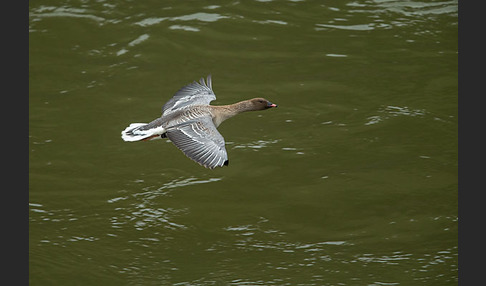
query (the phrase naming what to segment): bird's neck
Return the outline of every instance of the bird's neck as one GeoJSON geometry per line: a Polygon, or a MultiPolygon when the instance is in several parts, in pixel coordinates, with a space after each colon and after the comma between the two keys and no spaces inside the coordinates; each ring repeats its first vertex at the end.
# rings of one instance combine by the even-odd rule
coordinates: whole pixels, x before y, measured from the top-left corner
{"type": "Polygon", "coordinates": [[[212,115],[213,113],[213,121],[216,127],[217,127],[224,121],[240,113],[253,110],[251,108],[251,103],[248,101],[243,101],[228,105],[215,106],[211,106],[213,110],[212,115]]]}

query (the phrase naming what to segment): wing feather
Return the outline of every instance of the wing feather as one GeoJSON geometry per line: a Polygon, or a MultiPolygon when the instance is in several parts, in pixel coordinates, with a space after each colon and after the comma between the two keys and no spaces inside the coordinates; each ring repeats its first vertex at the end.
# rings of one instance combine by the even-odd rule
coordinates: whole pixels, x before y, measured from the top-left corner
{"type": "Polygon", "coordinates": [[[212,89],[211,75],[208,75],[205,83],[204,78],[200,79],[199,83],[195,81],[183,87],[178,91],[174,95],[170,100],[166,102],[162,108],[162,115],[165,116],[169,114],[182,109],[189,106],[202,105],[207,105],[212,101],[216,99],[216,97],[212,89]]]}
{"type": "Polygon", "coordinates": [[[218,131],[214,125],[210,116],[201,117],[176,126],[167,130],[167,136],[177,148],[178,148],[188,157],[203,166],[212,169],[216,167],[222,167],[228,159],[227,152],[225,148],[225,142],[223,136],[218,131]]]}

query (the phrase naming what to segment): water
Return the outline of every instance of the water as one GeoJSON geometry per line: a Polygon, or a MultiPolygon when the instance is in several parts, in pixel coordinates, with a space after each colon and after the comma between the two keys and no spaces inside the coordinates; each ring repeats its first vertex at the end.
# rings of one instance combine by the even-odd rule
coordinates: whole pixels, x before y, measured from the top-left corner
{"type": "Polygon", "coordinates": [[[129,1],[41,1],[29,2],[29,277],[31,285],[457,285],[457,222],[457,1],[235,1],[231,2],[129,1]],[[225,122],[218,128],[226,140],[231,166],[208,171],[188,159],[168,141],[125,143],[119,134],[130,122],[147,122],[159,116],[161,107],[180,87],[211,72],[217,100],[212,104],[227,104],[253,97],[264,97],[279,105],[277,109],[243,114],[225,122]]]}

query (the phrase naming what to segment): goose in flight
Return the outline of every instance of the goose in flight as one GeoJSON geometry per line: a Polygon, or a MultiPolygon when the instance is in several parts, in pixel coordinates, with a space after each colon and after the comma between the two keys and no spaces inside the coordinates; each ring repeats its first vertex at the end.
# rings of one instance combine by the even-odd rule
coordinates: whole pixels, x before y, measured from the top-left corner
{"type": "Polygon", "coordinates": [[[210,169],[227,166],[229,161],[223,136],[218,132],[217,127],[225,120],[243,112],[269,109],[278,106],[263,98],[255,98],[242,101],[233,104],[217,106],[209,105],[216,97],[212,89],[211,75],[208,75],[206,83],[202,77],[199,82],[195,81],[183,87],[168,101],[162,106],[162,116],[148,123],[132,123],[121,132],[121,136],[124,141],[134,142],[135,141],[167,138],[189,158],[203,166],[210,169]]]}

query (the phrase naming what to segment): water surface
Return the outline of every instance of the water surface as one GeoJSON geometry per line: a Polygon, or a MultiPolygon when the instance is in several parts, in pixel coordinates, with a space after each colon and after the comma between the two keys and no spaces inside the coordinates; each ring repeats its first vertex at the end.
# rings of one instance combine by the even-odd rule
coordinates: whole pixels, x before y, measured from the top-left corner
{"type": "Polygon", "coordinates": [[[182,3],[178,1],[41,1],[29,2],[29,280],[34,285],[457,285],[457,1],[227,1],[182,3]],[[161,106],[183,85],[211,73],[218,104],[227,104],[253,97],[265,97],[280,106],[276,109],[243,114],[222,124],[219,129],[226,140],[231,166],[209,171],[189,160],[168,141],[125,143],[119,134],[130,122],[147,122],[159,116],[161,106]]]}

